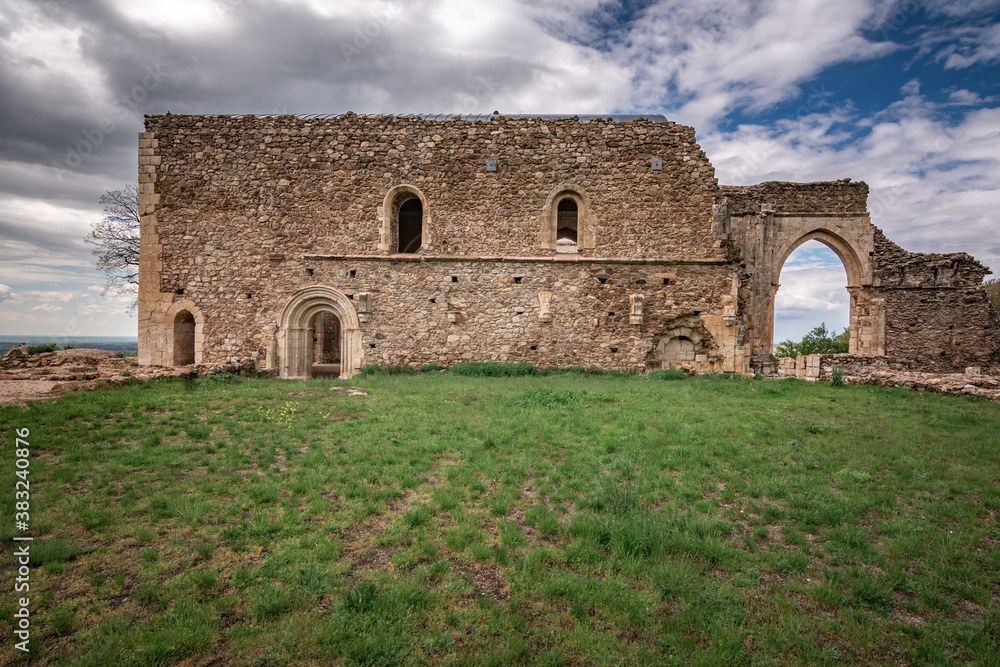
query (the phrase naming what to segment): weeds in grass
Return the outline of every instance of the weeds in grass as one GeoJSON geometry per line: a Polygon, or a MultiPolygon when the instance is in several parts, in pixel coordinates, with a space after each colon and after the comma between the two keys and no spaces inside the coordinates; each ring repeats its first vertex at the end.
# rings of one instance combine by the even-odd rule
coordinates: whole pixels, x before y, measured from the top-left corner
{"type": "MultiPolygon", "coordinates": [[[[220,653],[256,664],[400,663],[519,664],[524,662],[727,663],[955,661],[988,664],[1000,633],[995,589],[1000,581],[1000,557],[983,547],[1000,539],[990,513],[1000,510],[1000,454],[987,446],[1000,424],[997,405],[870,387],[707,377],[676,382],[584,369],[539,374],[519,365],[471,366],[454,372],[386,372],[355,380],[366,396],[330,391],[330,381],[295,383],[267,378],[160,381],[20,408],[0,408],[0,421],[46,434],[45,455],[32,466],[36,539],[32,545],[43,647],[54,663],[103,665],[201,663],[220,653]],[[59,598],[70,583],[86,597],[59,598]]],[[[0,608],[0,627],[10,634],[13,606],[0,608]]],[[[16,568],[8,550],[0,565],[16,568]]]]}

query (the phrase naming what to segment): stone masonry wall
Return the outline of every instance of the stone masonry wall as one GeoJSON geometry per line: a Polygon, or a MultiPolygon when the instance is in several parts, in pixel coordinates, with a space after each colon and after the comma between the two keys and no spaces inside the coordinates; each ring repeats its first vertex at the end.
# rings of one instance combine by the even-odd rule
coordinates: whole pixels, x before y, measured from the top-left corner
{"type": "Polygon", "coordinates": [[[907,252],[886,238],[880,229],[875,232],[876,294],[885,300],[886,355],[915,360],[920,370],[935,371],[957,371],[969,366],[989,366],[997,362],[1000,351],[1000,338],[982,282],[988,270],[966,253],[930,254],[907,252]]]}
{"type": "Polygon", "coordinates": [[[737,371],[735,327],[723,323],[724,302],[733,290],[733,278],[712,230],[715,173],[689,128],[667,122],[529,119],[437,121],[348,115],[334,118],[147,116],[145,140],[152,149],[147,168],[155,169],[155,234],[160,246],[159,296],[197,305],[204,363],[266,352],[280,309],[294,291],[314,283],[335,288],[357,300],[359,293],[371,294],[371,317],[361,326],[363,363],[418,365],[466,360],[528,361],[542,366],[599,364],[611,368],[643,370],[662,334],[697,320],[700,333],[698,369],[737,371]],[[386,193],[403,184],[416,187],[426,200],[423,243],[417,256],[392,255],[383,245],[386,193]],[[581,195],[593,240],[568,257],[541,243],[547,201],[566,188],[581,195]],[[632,324],[633,296],[642,296],[641,324],[632,324]],[[551,323],[539,319],[543,301],[550,303],[551,323]],[[498,160],[497,172],[486,171],[487,156],[498,160]],[[662,159],[662,171],[651,169],[652,158],[662,159]]]}

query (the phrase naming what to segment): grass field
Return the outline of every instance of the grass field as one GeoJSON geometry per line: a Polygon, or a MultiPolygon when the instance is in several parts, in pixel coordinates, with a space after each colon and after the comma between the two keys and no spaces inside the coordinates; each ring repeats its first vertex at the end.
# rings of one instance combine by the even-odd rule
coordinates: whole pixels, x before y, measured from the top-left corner
{"type": "Polygon", "coordinates": [[[3,434],[3,594],[0,599],[1,664],[25,659],[14,647],[14,428],[31,429],[31,664],[108,665],[466,664],[470,665],[962,663],[997,664],[1000,642],[1000,405],[902,390],[715,377],[679,380],[573,374],[498,378],[461,377],[451,372],[304,382],[215,378],[154,382],[0,411],[3,434]]]}

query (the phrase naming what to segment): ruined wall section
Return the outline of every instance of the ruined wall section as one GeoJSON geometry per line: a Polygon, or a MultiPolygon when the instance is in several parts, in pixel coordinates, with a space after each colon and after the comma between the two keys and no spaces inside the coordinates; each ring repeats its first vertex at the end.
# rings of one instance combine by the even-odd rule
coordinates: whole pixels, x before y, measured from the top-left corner
{"type": "Polygon", "coordinates": [[[772,181],[750,186],[721,185],[719,189],[720,197],[728,198],[732,216],[758,215],[767,210],[782,213],[857,213],[867,211],[868,186],[863,182],[853,182],[850,178],[837,181],[805,183],[796,183],[772,181]]]}
{"type": "Polygon", "coordinates": [[[348,293],[360,310],[360,294],[369,294],[374,308],[359,330],[364,363],[439,363],[467,359],[524,360],[544,366],[602,364],[609,368],[641,369],[673,318],[699,318],[707,335],[696,363],[701,370],[740,371],[734,349],[734,328],[722,316],[733,285],[723,250],[711,231],[715,175],[689,128],[670,123],[521,119],[427,121],[413,118],[347,116],[333,118],[148,116],[146,137],[157,138],[142,169],[154,169],[156,203],[149,228],[156,236],[157,273],[146,278],[155,294],[149,300],[152,326],[140,330],[140,347],[153,341],[148,363],[169,363],[165,308],[182,300],[197,305],[204,363],[272,351],[278,313],[294,291],[316,283],[348,293]],[[593,224],[593,247],[582,245],[574,257],[560,256],[539,242],[546,200],[567,185],[584,192],[593,224]],[[424,242],[417,256],[394,256],[381,247],[386,193],[403,183],[417,188],[427,201],[424,242]],[[544,299],[550,302],[552,323],[541,320],[544,299]],[[497,172],[486,171],[486,157],[498,159],[497,172]],[[663,160],[661,172],[650,168],[653,157],[663,160]],[[638,323],[632,323],[636,304],[643,310],[638,323]]]}
{"type": "Polygon", "coordinates": [[[585,193],[593,226],[593,247],[579,247],[580,256],[620,257],[720,258],[711,231],[711,208],[715,192],[714,171],[689,128],[671,123],[522,119],[432,121],[387,116],[363,117],[350,114],[334,118],[157,116],[146,117],[147,130],[171,138],[159,145],[158,217],[164,237],[164,290],[177,289],[188,279],[182,270],[218,250],[257,261],[273,253],[389,254],[379,248],[384,198],[393,187],[410,183],[427,197],[424,243],[419,253],[457,256],[554,254],[538,244],[546,200],[563,185],[574,185],[585,193]],[[497,158],[497,172],[486,171],[486,158],[497,158]],[[662,171],[651,170],[652,158],[662,159],[662,171]]]}
{"type": "Polygon", "coordinates": [[[1000,355],[1000,341],[993,312],[986,296],[983,281],[989,270],[966,253],[933,254],[908,252],[885,237],[881,230],[875,229],[875,293],[885,301],[886,341],[886,355],[914,360],[920,370],[945,372],[960,370],[970,366],[989,366],[997,362],[1000,355]]]}
{"type": "Polygon", "coordinates": [[[792,250],[805,239],[817,239],[833,248],[845,263],[851,285],[852,317],[852,352],[878,353],[878,334],[870,308],[870,256],[873,250],[872,236],[874,231],[867,214],[868,185],[846,179],[840,181],[808,183],[768,182],[751,186],[721,186],[715,208],[714,227],[739,274],[740,341],[748,351],[752,366],[758,371],[773,372],[774,363],[771,353],[774,317],[774,303],[782,264],[792,250]]]}

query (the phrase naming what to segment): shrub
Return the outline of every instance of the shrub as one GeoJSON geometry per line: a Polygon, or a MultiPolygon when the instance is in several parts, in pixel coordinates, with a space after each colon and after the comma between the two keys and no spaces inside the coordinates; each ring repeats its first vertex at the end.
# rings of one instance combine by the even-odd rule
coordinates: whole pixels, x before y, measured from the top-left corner
{"type": "Polygon", "coordinates": [[[843,386],[844,382],[843,371],[839,364],[834,364],[832,368],[831,375],[831,385],[836,387],[843,386]]]}
{"type": "Polygon", "coordinates": [[[774,357],[793,357],[820,353],[825,354],[840,354],[849,352],[850,331],[848,327],[838,335],[827,328],[824,322],[820,324],[803,337],[802,341],[797,343],[789,339],[782,342],[774,347],[774,357]]]}
{"type": "Polygon", "coordinates": [[[374,363],[370,363],[361,368],[360,375],[365,377],[379,375],[409,375],[416,374],[418,371],[412,367],[403,365],[391,366],[380,366],[374,363]]]}
{"type": "Polygon", "coordinates": [[[462,376],[479,377],[506,377],[527,376],[535,374],[535,369],[533,365],[525,363],[513,364],[507,364],[495,362],[466,362],[456,364],[450,367],[449,372],[462,376]]]}
{"type": "Polygon", "coordinates": [[[664,380],[669,381],[678,380],[682,380],[686,378],[686,374],[680,369],[672,368],[662,370],[654,371],[647,374],[646,377],[651,380],[664,380]]]}
{"type": "Polygon", "coordinates": [[[43,344],[44,345],[29,346],[27,352],[28,355],[32,355],[37,354],[56,351],[59,349],[57,344],[53,343],[43,344]]]}

